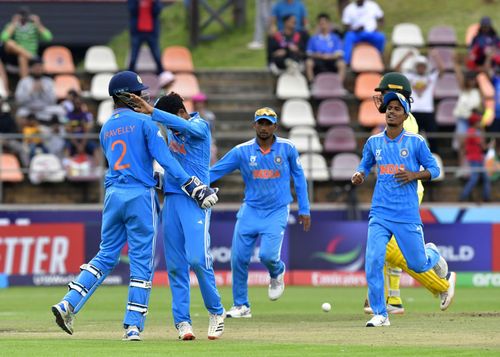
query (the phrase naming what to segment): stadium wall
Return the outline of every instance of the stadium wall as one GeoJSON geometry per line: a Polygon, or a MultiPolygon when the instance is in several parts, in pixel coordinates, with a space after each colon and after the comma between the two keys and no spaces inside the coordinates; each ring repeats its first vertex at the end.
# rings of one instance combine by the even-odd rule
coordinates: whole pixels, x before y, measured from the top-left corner
{"type": "MultiPolygon", "coordinates": [[[[101,212],[96,208],[84,210],[13,210],[0,212],[0,287],[23,285],[64,285],[79,273],[79,266],[93,257],[99,248],[101,212]]],[[[363,270],[367,228],[367,211],[363,211],[363,221],[346,221],[346,210],[323,210],[312,211],[313,224],[310,233],[304,233],[297,221],[297,212],[292,212],[282,248],[282,256],[287,266],[287,280],[290,285],[365,286],[366,282],[363,270]]],[[[421,209],[426,240],[435,242],[449,263],[450,269],[459,272],[457,284],[461,286],[479,286],[500,287],[500,206],[459,208],[454,205],[421,209]]],[[[237,210],[218,210],[213,212],[210,231],[212,240],[211,251],[219,285],[231,285],[230,263],[232,234],[237,210]]],[[[258,243],[252,255],[249,283],[253,285],[268,285],[268,275],[258,260],[258,243]]],[[[107,280],[107,284],[127,284],[129,271],[126,246],[119,264],[107,280]]],[[[168,284],[162,242],[158,240],[154,285],[168,284]]],[[[402,286],[416,286],[415,281],[408,276],[404,276],[402,286]]],[[[198,284],[193,274],[192,285],[198,284]]]]}

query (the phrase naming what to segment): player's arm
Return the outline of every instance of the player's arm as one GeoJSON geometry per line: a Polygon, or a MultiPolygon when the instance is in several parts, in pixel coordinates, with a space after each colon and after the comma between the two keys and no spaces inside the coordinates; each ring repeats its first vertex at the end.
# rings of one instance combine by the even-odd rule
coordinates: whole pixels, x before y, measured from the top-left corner
{"type": "Polygon", "coordinates": [[[416,154],[417,156],[417,162],[425,169],[421,171],[414,172],[403,170],[399,170],[395,175],[396,181],[402,184],[405,184],[415,180],[420,180],[424,181],[431,180],[437,178],[440,174],[440,169],[435,159],[432,155],[428,147],[423,139],[419,140],[418,149],[416,154]]]}
{"type": "Polygon", "coordinates": [[[352,184],[356,185],[363,184],[364,180],[369,174],[374,164],[375,166],[375,157],[372,148],[370,138],[364,145],[362,158],[360,164],[357,169],[357,170],[353,175],[351,179],[352,184]]]}
{"type": "Polygon", "coordinates": [[[154,108],[151,113],[152,120],[160,123],[164,125],[168,128],[183,134],[188,134],[194,137],[200,138],[204,138],[208,136],[209,132],[209,127],[208,123],[200,119],[186,120],[173,114],[154,108]]]}
{"type": "Polygon", "coordinates": [[[210,169],[210,184],[216,181],[222,177],[234,171],[240,167],[240,161],[238,148],[233,148],[221,159],[213,166],[210,169]]]}
{"type": "Polygon", "coordinates": [[[299,223],[304,225],[303,226],[304,231],[309,231],[311,223],[310,214],[310,205],[308,195],[307,181],[304,174],[302,166],[300,162],[299,155],[297,150],[294,146],[290,147],[290,151],[288,157],[290,172],[293,179],[299,207],[299,223]]]}

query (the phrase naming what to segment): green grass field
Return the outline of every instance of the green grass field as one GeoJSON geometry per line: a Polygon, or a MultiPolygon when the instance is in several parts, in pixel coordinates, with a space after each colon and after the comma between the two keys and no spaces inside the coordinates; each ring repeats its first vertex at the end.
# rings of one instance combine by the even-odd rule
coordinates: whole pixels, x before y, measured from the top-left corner
{"type": "MultiPolygon", "coordinates": [[[[379,355],[388,356],[412,356],[425,354],[442,356],[461,355],[471,356],[500,355],[500,289],[460,289],[453,304],[447,312],[441,312],[438,307],[438,300],[431,297],[428,292],[421,288],[403,289],[407,315],[391,317],[392,326],[384,328],[364,328],[367,317],[361,311],[366,290],[362,288],[334,288],[288,287],[280,302],[269,302],[265,288],[250,288],[253,314],[252,319],[226,320],[226,332],[221,340],[209,341],[206,337],[208,319],[198,289],[193,289],[192,310],[193,325],[198,338],[194,341],[178,341],[170,311],[170,293],[167,288],[153,288],[146,330],[140,343],[120,341],[123,330],[121,325],[126,297],[126,287],[106,287],[100,288],[77,317],[74,336],[67,335],[56,326],[49,307],[65,293],[65,288],[12,288],[0,290],[0,355],[5,356],[199,356],[332,356],[336,355],[349,356],[379,355]],[[326,314],[320,309],[322,302],[330,302],[333,306],[332,311],[326,314]]],[[[226,309],[231,306],[231,290],[223,287],[221,293],[226,309]]]]}

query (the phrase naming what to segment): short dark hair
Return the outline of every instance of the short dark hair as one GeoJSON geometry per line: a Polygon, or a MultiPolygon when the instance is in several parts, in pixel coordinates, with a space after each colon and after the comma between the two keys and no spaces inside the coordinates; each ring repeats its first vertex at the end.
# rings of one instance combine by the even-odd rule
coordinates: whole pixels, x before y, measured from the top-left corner
{"type": "Polygon", "coordinates": [[[177,93],[172,92],[167,95],[160,97],[156,102],[154,106],[158,109],[175,115],[182,109],[187,112],[183,102],[183,98],[177,93]]]}
{"type": "Polygon", "coordinates": [[[330,21],[330,16],[326,13],[322,12],[317,15],[317,21],[321,21],[319,20],[324,19],[330,21]]]}

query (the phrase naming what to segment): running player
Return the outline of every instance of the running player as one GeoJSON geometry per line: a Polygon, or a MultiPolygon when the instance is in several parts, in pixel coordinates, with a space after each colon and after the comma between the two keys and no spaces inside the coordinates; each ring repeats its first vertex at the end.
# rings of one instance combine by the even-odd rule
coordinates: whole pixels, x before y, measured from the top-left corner
{"type": "Polygon", "coordinates": [[[132,111],[128,93],[139,94],[148,87],[143,85],[141,78],[135,72],[125,71],[114,75],[110,81],[108,90],[115,104],[115,109],[112,115],[102,128],[100,135],[101,145],[109,165],[105,180],[106,191],[104,201],[100,250],[90,262],[81,266],[81,272],[75,281],[68,283],[69,291],[60,303],[52,306],[52,311],[56,318],[56,322],[67,334],[72,334],[74,315],[78,313],[92,294],[118,262],[120,253],[126,242],[129,246],[130,274],[128,301],[123,325],[126,330],[123,339],[130,341],[138,341],[144,326],[151,286],[158,213],[158,199],[154,188],[156,184],[153,174],[153,159],[156,159],[182,190],[196,200],[201,207],[209,208],[217,202],[216,192],[200,182],[197,177],[188,175],[170,153],[158,128],[147,116],[132,111]]]}
{"type": "Polygon", "coordinates": [[[290,190],[290,178],[293,178],[299,206],[299,221],[305,232],[309,230],[311,222],[306,180],[300,162],[297,150],[291,141],[273,135],[277,128],[277,114],[270,108],[262,108],[255,111],[254,126],[256,138],[241,144],[232,149],[209,170],[211,183],[239,168],[245,184],[245,196],[244,201],[238,213],[232,244],[231,261],[233,285],[233,306],[227,313],[227,318],[251,317],[250,303],[248,297],[248,267],[257,238],[261,238],[259,258],[268,270],[271,278],[268,293],[269,298],[274,301],[281,297],[284,291],[285,264],[280,259],[281,248],[289,214],[289,205],[293,200],[290,190]]]}
{"type": "Polygon", "coordinates": [[[384,132],[370,137],[364,146],[362,161],[351,179],[354,185],[362,184],[373,166],[376,165],[377,177],[369,219],[368,235],[365,268],[368,284],[368,296],[374,315],[365,325],[369,327],[390,326],[384,295],[384,281],[383,270],[387,244],[393,234],[410,269],[418,273],[433,269],[440,278],[445,278],[448,273],[447,264],[433,243],[424,244],[423,230],[418,206],[417,180],[430,180],[439,176],[440,170],[425,141],[420,135],[406,132],[402,127],[410,112],[410,104],[401,93],[389,92],[384,96],[381,111],[386,113],[386,128],[384,132]],[[420,171],[421,165],[425,170],[420,171]]]}

